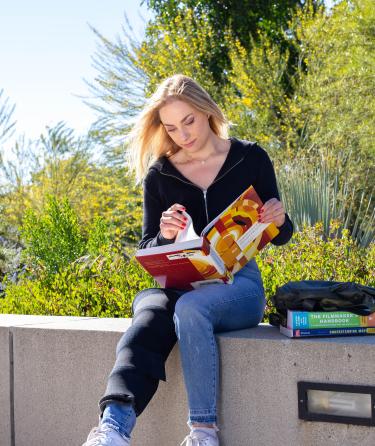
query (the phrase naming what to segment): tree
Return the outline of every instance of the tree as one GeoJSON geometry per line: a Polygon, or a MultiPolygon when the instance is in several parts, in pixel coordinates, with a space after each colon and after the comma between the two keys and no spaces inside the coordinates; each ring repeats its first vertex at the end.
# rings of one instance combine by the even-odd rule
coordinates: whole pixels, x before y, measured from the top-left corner
{"type": "Polygon", "coordinates": [[[227,42],[232,69],[228,76],[229,83],[226,89],[226,96],[230,100],[223,102],[223,107],[229,119],[233,124],[236,134],[242,138],[256,141],[267,149],[277,166],[285,164],[289,159],[294,157],[304,145],[303,138],[304,119],[301,115],[301,108],[295,99],[295,95],[291,96],[285,93],[284,79],[288,77],[288,83],[293,86],[293,90],[298,89],[298,84],[295,76],[291,77],[288,75],[289,51],[282,51],[265,33],[260,33],[257,42],[254,41],[251,51],[243,47],[239,41],[231,38],[227,42]]]}
{"type": "Polygon", "coordinates": [[[86,81],[92,96],[85,101],[87,105],[94,109],[99,116],[90,133],[93,138],[105,146],[103,151],[109,161],[113,164],[123,164],[123,137],[132,124],[134,118],[144,105],[145,94],[148,78],[146,74],[137,64],[137,52],[141,44],[132,34],[133,30],[125,15],[125,23],[122,28],[122,33],[112,42],[92,27],[92,30],[98,40],[96,51],[92,57],[92,63],[97,71],[97,75],[94,81],[86,81]]]}
{"type": "MultiPolygon", "coordinates": [[[[268,150],[278,167],[297,157],[302,162],[317,164],[324,158],[331,167],[339,163],[345,175],[353,176],[357,183],[370,192],[375,177],[368,168],[373,165],[374,139],[373,120],[374,100],[373,71],[374,73],[373,12],[370,0],[357,0],[351,3],[344,1],[328,12],[316,2],[309,1],[301,8],[297,8],[282,33],[283,39],[289,43],[285,48],[265,30],[258,29],[256,38],[249,37],[251,44],[247,48],[233,33],[231,29],[226,29],[223,41],[217,41],[216,29],[204,11],[188,8],[183,0],[167,21],[164,9],[148,26],[145,39],[141,43],[119,38],[113,44],[102,38],[97,91],[101,106],[102,119],[98,132],[102,131],[114,141],[124,136],[144,100],[154,89],[160,80],[177,72],[183,72],[199,81],[226,112],[237,135],[246,139],[256,140],[268,150]],[[202,60],[211,56],[219,44],[227,48],[230,62],[224,85],[218,85],[212,72],[202,60]],[[120,85],[126,80],[120,73],[138,73],[139,85],[143,85],[143,100],[141,96],[141,89],[137,90],[137,102],[132,96],[122,99],[125,94],[120,85]],[[114,123],[110,136],[105,124],[114,123]],[[118,110],[117,114],[112,112],[115,106],[118,110]],[[291,71],[291,59],[295,62],[291,71]]],[[[126,144],[116,146],[118,159],[123,159],[126,144]]]]}
{"type": "Polygon", "coordinates": [[[93,143],[89,137],[76,137],[71,129],[61,123],[47,130],[35,143],[18,141],[13,150],[13,159],[3,166],[7,181],[0,198],[3,219],[9,227],[17,228],[22,225],[26,210],[30,209],[37,215],[41,215],[43,209],[51,196],[58,200],[68,199],[83,225],[88,228],[93,220],[100,217],[111,224],[112,235],[116,235],[125,244],[133,244],[139,239],[141,232],[142,199],[139,186],[135,186],[132,178],[123,167],[101,165],[97,160],[95,164],[91,158],[93,143]]]}
{"type": "MultiPolygon", "coordinates": [[[[199,0],[146,0],[148,6],[155,11],[158,19],[166,26],[178,16],[184,16],[188,11],[192,11],[197,19],[205,18],[213,29],[214,43],[209,53],[197,56],[206,69],[212,73],[217,84],[221,85],[225,84],[227,71],[231,69],[228,53],[229,49],[224,38],[229,30],[233,37],[248,51],[252,48],[253,42],[258,40],[260,30],[264,33],[276,44],[280,46],[283,51],[289,47],[288,41],[285,37],[283,31],[288,28],[288,23],[296,10],[303,7],[304,2],[298,0],[264,1],[244,0],[240,2],[236,0],[207,0],[203,2],[199,0]]],[[[312,0],[315,7],[321,6],[324,2],[320,0],[312,0]]],[[[199,31],[198,26],[194,31],[199,31]]],[[[293,64],[292,58],[289,63],[293,64]]]]}
{"type": "Polygon", "coordinates": [[[73,130],[67,127],[63,122],[59,122],[55,127],[46,127],[46,133],[41,135],[37,144],[36,152],[38,155],[39,164],[36,169],[32,174],[32,183],[34,187],[38,185],[42,186],[46,195],[52,195],[59,198],[66,196],[70,196],[76,189],[76,183],[79,178],[84,175],[89,163],[93,149],[93,141],[88,136],[80,137],[76,137],[73,130]]]}
{"type": "Polygon", "coordinates": [[[241,135],[245,136],[247,132],[271,151],[274,158],[284,163],[296,157],[307,158],[306,162],[313,164],[326,160],[331,167],[340,164],[343,175],[352,177],[354,183],[371,193],[375,176],[371,171],[374,165],[374,136],[375,85],[373,79],[375,68],[374,39],[369,38],[373,33],[374,13],[370,0],[358,0],[351,3],[344,1],[335,7],[329,15],[324,9],[316,10],[310,5],[297,12],[289,24],[288,37],[299,50],[297,70],[293,76],[288,75],[288,54],[280,50],[267,35],[261,34],[250,52],[237,40],[228,41],[233,69],[229,75],[231,86],[240,93],[231,95],[234,100],[227,110],[227,114],[236,124],[241,135]],[[287,75],[294,94],[286,94],[282,80],[287,75]]]}
{"type": "Polygon", "coordinates": [[[199,16],[191,9],[187,9],[182,13],[175,16],[167,25],[161,18],[157,18],[148,26],[145,39],[136,51],[136,64],[146,75],[148,79],[146,90],[146,97],[152,93],[161,80],[176,73],[183,73],[194,78],[218,100],[221,95],[220,89],[215,83],[214,75],[201,60],[210,53],[217,43],[213,27],[203,14],[199,16]]]}
{"type": "MultiPolygon", "coordinates": [[[[0,88],[0,142],[5,142],[6,138],[10,138],[14,133],[16,123],[13,119],[13,115],[15,108],[15,104],[11,105],[9,102],[9,98],[4,98],[4,90],[0,88]]],[[[1,162],[1,152],[0,154],[0,164],[1,162]]]]}
{"type": "Polygon", "coordinates": [[[83,175],[88,164],[92,142],[86,138],[74,138],[72,130],[66,127],[64,123],[58,123],[55,127],[47,128],[45,133],[36,142],[28,141],[22,136],[18,138],[11,150],[11,156],[0,165],[1,170],[5,181],[0,196],[0,205],[4,206],[4,217],[11,226],[17,227],[21,225],[25,210],[31,207],[39,210],[43,207],[46,197],[50,194],[61,198],[74,192],[76,179],[83,175]]]}
{"type": "MultiPolygon", "coordinates": [[[[1,145],[14,135],[16,121],[13,118],[15,107],[16,106],[9,103],[9,99],[4,97],[4,92],[1,88],[0,93],[0,281],[1,281],[4,275],[14,269],[19,260],[20,247],[17,242],[13,228],[10,228],[4,217],[4,207],[1,202],[1,195],[3,194],[4,182],[7,180],[1,175],[2,167],[7,163],[4,159],[4,151],[6,150],[1,145]]],[[[2,287],[0,283],[0,296],[3,291],[2,287]]]]}
{"type": "Polygon", "coordinates": [[[370,193],[375,185],[374,165],[375,147],[374,114],[375,106],[375,84],[374,80],[375,66],[375,35],[374,31],[375,13],[372,0],[354,0],[352,1],[343,1],[334,7],[331,15],[321,15],[304,23],[296,21],[295,34],[301,45],[300,61],[307,66],[306,74],[300,77],[298,93],[298,102],[303,112],[308,132],[308,151],[313,154],[318,153],[334,165],[339,157],[346,165],[346,175],[352,177],[355,183],[370,193]]]}

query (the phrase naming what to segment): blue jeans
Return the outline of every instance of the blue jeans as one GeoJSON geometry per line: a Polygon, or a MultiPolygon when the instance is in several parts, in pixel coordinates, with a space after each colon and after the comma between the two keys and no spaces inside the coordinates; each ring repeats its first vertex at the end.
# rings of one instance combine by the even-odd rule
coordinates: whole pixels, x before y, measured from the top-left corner
{"type": "Polygon", "coordinates": [[[265,298],[260,274],[256,262],[252,260],[234,276],[233,284],[229,285],[207,285],[200,289],[190,291],[182,295],[176,303],[174,318],[189,406],[189,423],[216,423],[216,407],[219,384],[219,359],[215,333],[241,329],[257,326],[262,319],[265,305],[265,298]]]}
{"type": "Polygon", "coordinates": [[[107,404],[104,410],[102,419],[101,424],[109,425],[114,429],[119,432],[122,436],[126,438],[130,438],[131,434],[136,422],[136,415],[132,405],[130,404],[124,404],[120,402],[112,402],[107,404]]]}
{"type": "MultiPolygon", "coordinates": [[[[215,333],[242,329],[257,326],[262,319],[265,306],[264,292],[260,272],[254,259],[234,275],[234,280],[231,285],[211,284],[195,290],[184,292],[178,300],[175,307],[173,319],[178,340],[182,366],[189,406],[189,412],[188,423],[216,424],[217,420],[216,408],[219,383],[219,359],[215,333]]],[[[111,402],[106,407],[103,414],[103,421],[116,426],[122,435],[129,436],[135,422],[134,410],[130,404],[115,404],[111,402]]]]}

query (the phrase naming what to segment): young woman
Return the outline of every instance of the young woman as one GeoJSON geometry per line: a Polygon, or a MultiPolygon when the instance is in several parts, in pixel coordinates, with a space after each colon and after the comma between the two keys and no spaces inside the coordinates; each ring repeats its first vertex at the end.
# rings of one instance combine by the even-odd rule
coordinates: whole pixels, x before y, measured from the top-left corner
{"type": "MultiPolygon", "coordinates": [[[[192,79],[183,75],[175,75],[162,82],[145,107],[131,133],[132,164],[139,178],[144,180],[144,212],[141,248],[173,243],[178,233],[185,225],[184,209],[191,217],[197,234],[249,186],[253,185],[264,204],[260,212],[261,222],[274,222],[281,232],[271,242],[277,246],[286,243],[292,235],[293,226],[280,201],[272,164],[265,151],[256,144],[227,136],[227,123],[222,112],[206,91],[192,79]]],[[[188,422],[190,433],[183,442],[188,446],[219,446],[216,408],[218,389],[219,363],[215,333],[254,327],[261,321],[266,303],[261,278],[256,262],[253,258],[235,276],[232,284],[213,284],[191,291],[172,289],[146,289],[134,298],[132,327],[121,338],[117,347],[115,365],[109,377],[105,394],[99,403],[101,411],[100,424],[90,432],[85,446],[130,446],[130,438],[136,419],[145,408],[155,392],[160,379],[165,380],[164,364],[174,344],[178,341],[189,406],[188,422]]]]}

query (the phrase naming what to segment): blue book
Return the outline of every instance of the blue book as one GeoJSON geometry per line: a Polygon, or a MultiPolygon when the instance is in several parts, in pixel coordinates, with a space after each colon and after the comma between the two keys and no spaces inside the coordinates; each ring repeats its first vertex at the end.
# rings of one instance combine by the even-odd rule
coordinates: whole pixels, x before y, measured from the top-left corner
{"type": "Polygon", "coordinates": [[[338,328],[334,328],[302,329],[294,329],[280,326],[280,333],[288,337],[292,338],[322,336],[343,336],[364,335],[368,335],[375,334],[375,328],[371,327],[360,327],[338,328]]]}

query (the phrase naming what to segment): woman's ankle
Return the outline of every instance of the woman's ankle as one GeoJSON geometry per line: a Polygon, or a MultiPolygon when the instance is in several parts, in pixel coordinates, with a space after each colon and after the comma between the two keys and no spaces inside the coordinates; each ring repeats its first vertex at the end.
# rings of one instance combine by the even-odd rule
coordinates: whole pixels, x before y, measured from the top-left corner
{"type": "Polygon", "coordinates": [[[101,420],[101,424],[107,424],[111,426],[116,428],[119,433],[129,439],[136,422],[136,415],[133,406],[129,403],[125,403],[114,401],[110,401],[106,406],[103,412],[101,420]]]}

